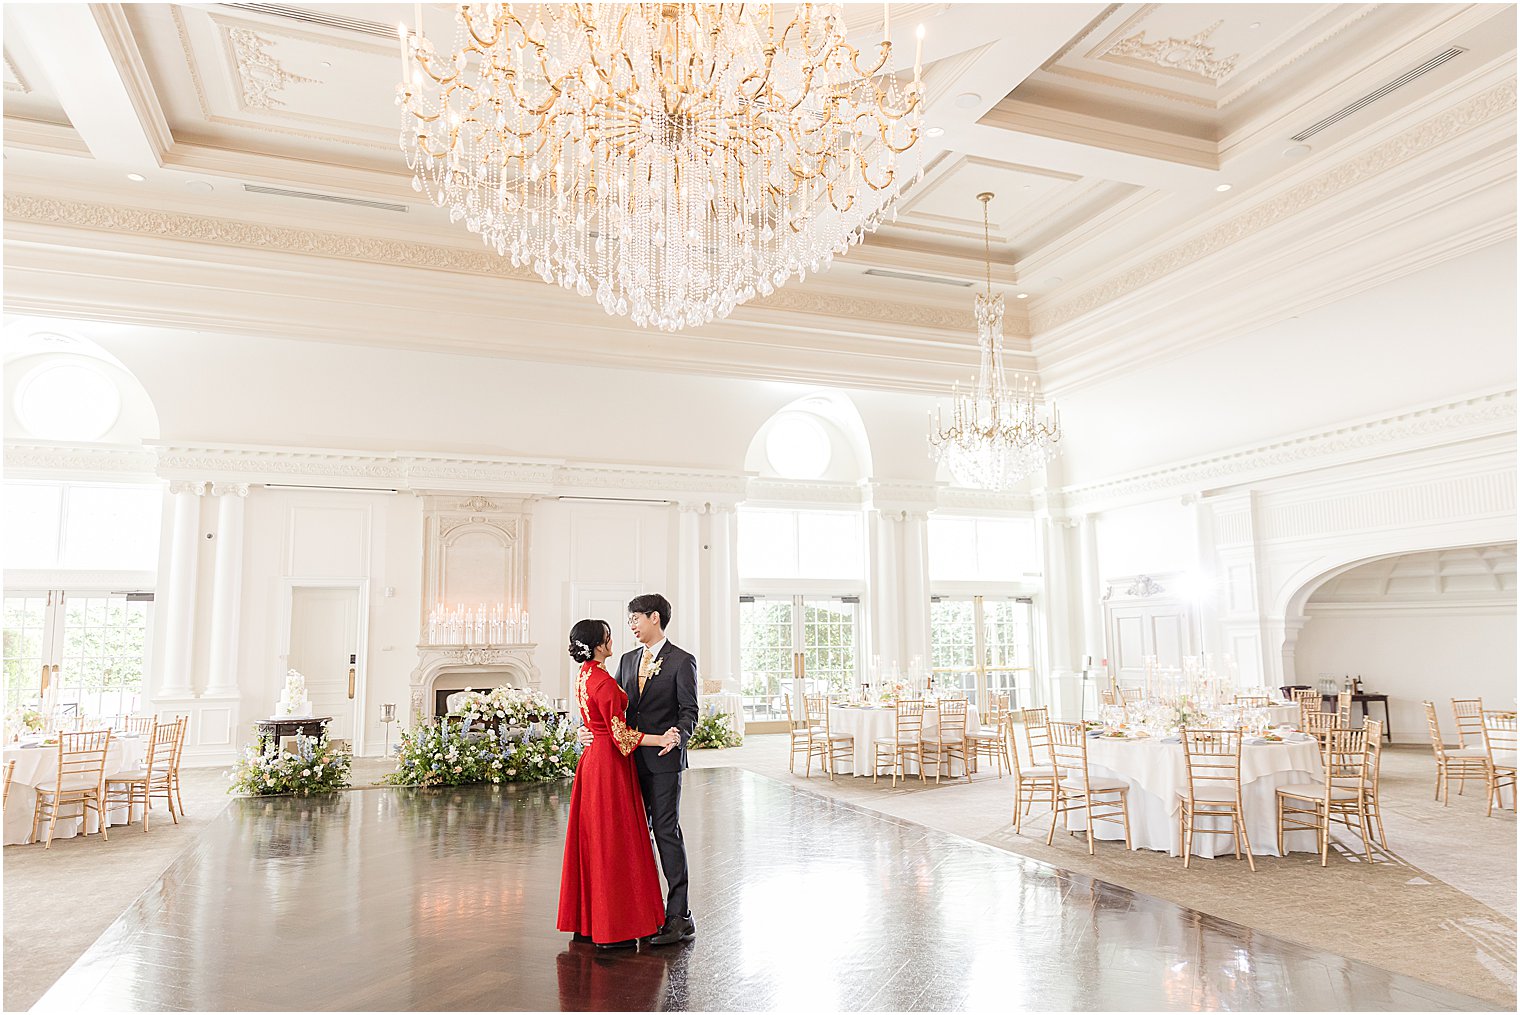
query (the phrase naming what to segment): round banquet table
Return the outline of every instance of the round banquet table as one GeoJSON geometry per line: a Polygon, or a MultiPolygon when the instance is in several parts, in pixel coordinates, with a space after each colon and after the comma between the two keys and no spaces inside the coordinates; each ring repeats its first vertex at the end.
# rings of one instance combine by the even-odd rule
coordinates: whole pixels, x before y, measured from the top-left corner
{"type": "MultiPolygon", "coordinates": [[[[830,705],[830,728],[832,733],[853,735],[854,740],[852,775],[866,777],[873,776],[874,744],[877,739],[890,739],[895,735],[896,719],[896,708],[891,706],[856,706],[830,705]]],[[[938,713],[936,708],[927,705],[924,712],[923,737],[927,740],[933,740],[938,732],[938,713]]],[[[975,704],[968,703],[967,714],[968,756],[972,753],[969,737],[978,730],[979,714],[975,704]]],[[[959,760],[952,759],[945,772],[948,776],[964,775],[964,767],[959,760]]],[[[917,757],[911,757],[905,762],[904,769],[918,775],[917,757]]],[[[976,770],[973,758],[972,771],[976,770]]],[[[934,772],[931,764],[928,773],[934,772]]]]}
{"type": "MultiPolygon", "coordinates": [[[[1181,744],[1153,738],[1140,740],[1090,737],[1088,741],[1089,776],[1123,779],[1130,787],[1127,796],[1132,847],[1163,851],[1175,856],[1183,855],[1178,824],[1179,794],[1187,790],[1186,765],[1181,744]]],[[[1277,743],[1246,741],[1241,758],[1242,800],[1252,852],[1257,855],[1277,855],[1276,790],[1291,783],[1323,783],[1323,767],[1317,743],[1313,738],[1277,743]]],[[[1193,855],[1203,857],[1234,854],[1232,836],[1194,834],[1193,855]]],[[[1289,852],[1318,850],[1313,831],[1288,832],[1284,843],[1289,852]]],[[[1094,828],[1095,838],[1123,840],[1123,826],[1117,822],[1099,821],[1094,828]]],[[[1074,810],[1069,816],[1072,830],[1086,829],[1086,814],[1074,810]]],[[[1224,820],[1207,819],[1198,828],[1225,828],[1224,820]]]]}
{"type": "MultiPolygon", "coordinates": [[[[27,747],[12,744],[4,747],[3,763],[16,762],[16,769],[4,808],[3,841],[6,846],[29,842],[36,799],[35,789],[39,786],[50,787],[56,783],[58,768],[58,749],[56,745],[27,747]]],[[[107,750],[105,770],[106,777],[140,768],[146,759],[148,738],[141,735],[114,734],[107,750]]],[[[79,834],[82,821],[87,821],[86,834],[98,832],[99,819],[92,808],[85,818],[59,818],[52,838],[68,838],[79,834]]],[[[107,808],[108,825],[127,824],[131,818],[124,803],[107,808]]],[[[39,839],[46,837],[45,828],[39,825],[39,839]]]]}
{"type": "Polygon", "coordinates": [[[1281,705],[1270,705],[1266,708],[1269,725],[1273,727],[1289,726],[1297,729],[1301,721],[1301,710],[1297,704],[1290,703],[1281,705]]]}

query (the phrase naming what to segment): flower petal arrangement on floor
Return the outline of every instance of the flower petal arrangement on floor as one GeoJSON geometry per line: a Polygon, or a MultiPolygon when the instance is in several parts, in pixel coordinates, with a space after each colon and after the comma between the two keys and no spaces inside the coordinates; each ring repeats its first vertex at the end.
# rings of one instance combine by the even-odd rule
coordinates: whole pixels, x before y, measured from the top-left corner
{"type": "Polygon", "coordinates": [[[488,693],[471,692],[459,706],[460,721],[445,717],[435,726],[420,726],[402,732],[397,771],[385,780],[396,785],[440,786],[473,783],[531,782],[572,777],[579,757],[573,723],[557,715],[546,697],[537,692],[501,687],[488,693]]]}
{"type": "Polygon", "coordinates": [[[255,746],[245,748],[242,756],[228,775],[232,783],[227,792],[249,795],[294,794],[304,795],[341,790],[350,786],[351,755],[324,741],[303,735],[296,735],[294,753],[279,751],[277,740],[259,740],[255,746]]]}

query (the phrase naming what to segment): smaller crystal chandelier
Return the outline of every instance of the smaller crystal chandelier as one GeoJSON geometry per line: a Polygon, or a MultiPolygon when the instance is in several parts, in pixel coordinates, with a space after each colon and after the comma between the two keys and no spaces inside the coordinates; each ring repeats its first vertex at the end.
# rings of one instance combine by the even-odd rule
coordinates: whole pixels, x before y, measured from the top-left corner
{"type": "Polygon", "coordinates": [[[980,363],[974,390],[963,394],[957,384],[952,391],[953,406],[948,426],[939,408],[931,414],[931,428],[928,439],[932,457],[946,463],[955,479],[966,486],[1001,491],[1040,468],[1055,455],[1061,436],[1059,413],[1051,402],[1048,415],[1036,404],[1037,390],[1026,379],[1016,390],[1006,382],[1003,361],[1004,297],[991,291],[990,227],[988,205],[994,194],[981,192],[977,198],[983,203],[987,277],[987,290],[976,297],[975,311],[978,329],[980,363]]]}

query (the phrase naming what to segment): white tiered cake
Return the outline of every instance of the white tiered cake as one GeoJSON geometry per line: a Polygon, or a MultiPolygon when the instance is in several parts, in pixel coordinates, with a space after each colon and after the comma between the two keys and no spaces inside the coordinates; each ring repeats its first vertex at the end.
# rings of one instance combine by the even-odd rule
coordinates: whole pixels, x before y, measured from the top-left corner
{"type": "Polygon", "coordinates": [[[292,668],[288,671],[285,686],[280,697],[274,719],[312,717],[311,705],[306,689],[304,676],[292,668]]]}

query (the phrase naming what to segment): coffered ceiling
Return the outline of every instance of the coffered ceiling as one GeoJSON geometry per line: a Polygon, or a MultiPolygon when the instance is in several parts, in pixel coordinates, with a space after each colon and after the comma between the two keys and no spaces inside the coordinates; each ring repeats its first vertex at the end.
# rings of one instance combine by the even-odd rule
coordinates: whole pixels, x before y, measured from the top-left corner
{"type": "MultiPolygon", "coordinates": [[[[1356,217],[1358,208],[1400,192],[1398,223],[1423,222],[1430,232],[1400,242],[1456,253],[1514,237],[1514,6],[1453,4],[892,4],[894,38],[923,23],[928,105],[924,179],[901,198],[895,219],[826,271],[689,334],[649,335],[507,265],[413,192],[398,144],[396,21],[413,21],[413,5],[363,4],[7,4],[4,13],[7,304],[15,310],[239,332],[279,327],[282,291],[290,295],[289,333],[327,340],[458,348],[544,358],[600,357],[686,370],[920,390],[966,375],[976,362],[970,295],[984,278],[981,191],[991,191],[992,283],[1008,296],[1010,362],[1058,388],[1082,383],[1163,348],[1147,336],[1202,342],[1292,308],[1294,293],[1238,281],[1280,248],[1320,237],[1300,258],[1304,296],[1340,271],[1348,291],[1379,275],[1342,250],[1378,243],[1393,222],[1356,217]],[[1179,300],[1213,299],[1212,283],[1231,312],[1206,326],[1176,313],[1179,300]],[[1449,184],[1461,193],[1408,196],[1412,180],[1449,184]],[[186,294],[214,289],[226,294],[215,315],[186,294]],[[513,315],[518,329],[479,328],[494,316],[513,315]],[[451,313],[460,335],[438,332],[451,313]],[[1210,267],[1218,283],[1188,277],[1210,267]]],[[[880,6],[848,5],[851,41],[872,46],[880,39],[880,6]]],[[[429,36],[453,38],[451,7],[423,5],[429,36]]],[[[1404,262],[1389,248],[1380,274],[1404,262]]]]}

